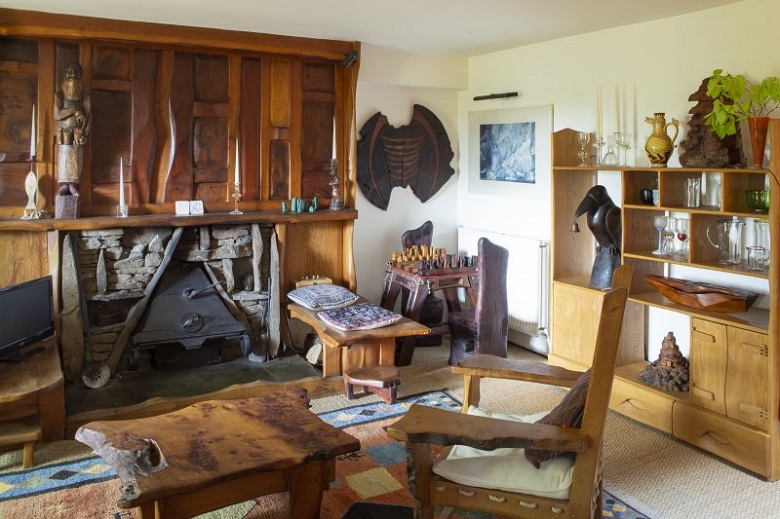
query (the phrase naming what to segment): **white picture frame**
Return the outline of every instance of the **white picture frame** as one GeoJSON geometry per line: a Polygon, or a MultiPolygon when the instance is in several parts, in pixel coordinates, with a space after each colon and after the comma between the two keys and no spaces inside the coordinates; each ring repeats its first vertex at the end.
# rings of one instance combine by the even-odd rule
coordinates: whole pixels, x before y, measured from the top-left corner
{"type": "Polygon", "coordinates": [[[508,109],[477,111],[469,111],[468,132],[468,151],[469,155],[468,186],[470,193],[524,198],[549,199],[551,172],[551,136],[553,124],[553,105],[545,105],[534,107],[521,107],[508,109]]]}

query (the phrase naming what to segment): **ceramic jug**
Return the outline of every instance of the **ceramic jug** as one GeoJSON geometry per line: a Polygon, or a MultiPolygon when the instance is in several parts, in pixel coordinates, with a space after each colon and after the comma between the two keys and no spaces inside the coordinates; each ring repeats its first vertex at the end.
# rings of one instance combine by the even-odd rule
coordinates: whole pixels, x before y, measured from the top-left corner
{"type": "Polygon", "coordinates": [[[646,142],[645,149],[647,155],[652,165],[664,167],[666,166],[674,148],[679,129],[679,122],[674,118],[667,124],[664,113],[655,113],[653,117],[646,117],[645,121],[653,126],[652,134],[646,142]],[[671,125],[674,131],[672,137],[668,133],[668,129],[671,125]]]}
{"type": "Polygon", "coordinates": [[[745,221],[734,216],[732,219],[723,219],[714,224],[709,225],[706,229],[706,236],[711,245],[719,251],[718,261],[722,264],[732,264],[737,265],[741,263],[742,239],[742,230],[745,225],[745,221]],[[716,233],[716,239],[714,242],[710,233],[714,229],[716,233]]]}

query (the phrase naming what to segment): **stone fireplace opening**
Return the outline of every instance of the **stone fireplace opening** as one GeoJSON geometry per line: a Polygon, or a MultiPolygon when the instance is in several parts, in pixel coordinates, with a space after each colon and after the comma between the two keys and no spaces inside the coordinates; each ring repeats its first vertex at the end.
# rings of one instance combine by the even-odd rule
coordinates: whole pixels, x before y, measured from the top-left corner
{"type": "Polygon", "coordinates": [[[61,340],[64,372],[68,383],[98,391],[110,382],[119,384],[131,374],[136,379],[161,367],[165,369],[189,368],[238,359],[260,364],[284,355],[280,334],[279,297],[279,262],[274,230],[271,225],[247,224],[189,227],[127,228],[75,231],[65,235],[62,248],[61,311],[61,340]],[[221,322],[213,321],[218,313],[221,322]]]}

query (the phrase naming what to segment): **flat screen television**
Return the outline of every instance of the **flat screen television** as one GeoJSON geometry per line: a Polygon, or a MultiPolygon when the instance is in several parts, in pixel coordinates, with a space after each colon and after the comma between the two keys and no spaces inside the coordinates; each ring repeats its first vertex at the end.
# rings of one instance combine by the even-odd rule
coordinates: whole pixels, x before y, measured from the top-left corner
{"type": "Polygon", "coordinates": [[[37,347],[29,348],[26,347],[54,335],[54,325],[52,277],[46,276],[41,278],[10,286],[0,289],[0,361],[17,361],[43,350],[37,347]]]}

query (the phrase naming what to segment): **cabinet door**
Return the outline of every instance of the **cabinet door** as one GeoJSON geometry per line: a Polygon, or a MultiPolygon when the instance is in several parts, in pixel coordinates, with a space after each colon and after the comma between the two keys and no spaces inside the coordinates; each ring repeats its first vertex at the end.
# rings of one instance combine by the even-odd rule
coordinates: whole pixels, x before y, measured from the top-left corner
{"type": "Polygon", "coordinates": [[[693,404],[724,415],[726,414],[725,397],[725,390],[727,355],[727,326],[702,319],[693,318],[691,329],[690,390],[690,400],[693,404]]]}
{"type": "Polygon", "coordinates": [[[728,362],[726,376],[726,408],[727,416],[740,421],[766,430],[768,426],[769,390],[768,375],[769,371],[768,348],[768,339],[767,335],[730,326],[728,330],[728,362]]]}

